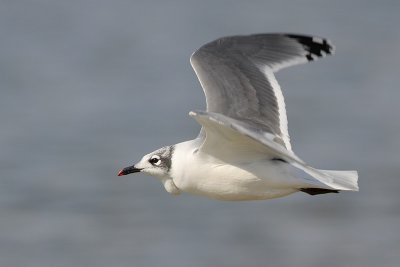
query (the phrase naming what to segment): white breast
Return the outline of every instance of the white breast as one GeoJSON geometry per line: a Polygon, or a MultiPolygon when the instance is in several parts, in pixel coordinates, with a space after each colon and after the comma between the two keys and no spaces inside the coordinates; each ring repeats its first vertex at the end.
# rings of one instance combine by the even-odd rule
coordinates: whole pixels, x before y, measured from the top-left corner
{"type": "Polygon", "coordinates": [[[201,195],[216,199],[227,200],[250,200],[274,198],[290,194],[297,190],[283,183],[278,177],[281,171],[275,165],[267,166],[267,164],[262,164],[252,163],[240,166],[230,165],[208,155],[203,154],[196,150],[197,144],[192,141],[181,143],[176,145],[172,159],[171,175],[176,186],[182,191],[198,195],[201,195]],[[267,173],[271,177],[265,177],[267,173]]]}

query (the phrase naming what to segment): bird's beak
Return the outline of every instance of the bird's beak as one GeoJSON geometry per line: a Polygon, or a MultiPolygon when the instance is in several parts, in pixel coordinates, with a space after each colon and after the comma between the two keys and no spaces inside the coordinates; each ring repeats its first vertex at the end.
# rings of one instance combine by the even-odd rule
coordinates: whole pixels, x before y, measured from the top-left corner
{"type": "Polygon", "coordinates": [[[127,167],[119,171],[118,176],[129,175],[127,174],[139,172],[143,169],[137,168],[133,165],[134,166],[127,167]]]}

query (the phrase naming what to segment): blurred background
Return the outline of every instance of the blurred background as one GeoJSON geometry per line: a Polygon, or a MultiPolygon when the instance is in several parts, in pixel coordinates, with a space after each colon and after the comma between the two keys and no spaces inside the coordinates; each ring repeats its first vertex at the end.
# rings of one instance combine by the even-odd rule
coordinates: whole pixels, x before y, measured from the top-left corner
{"type": "Polygon", "coordinates": [[[37,1],[0,1],[0,266],[60,267],[77,266],[246,266],[250,267],[269,266],[397,266],[400,261],[400,160],[399,121],[400,2],[396,0],[374,0],[228,1],[205,0],[199,1],[143,1],[103,0],[37,1]],[[265,32],[307,33],[327,37],[337,46],[336,55],[314,63],[282,70],[277,77],[285,93],[293,150],[313,166],[324,169],[358,169],[361,192],[314,196],[298,193],[285,198],[258,202],[220,202],[190,195],[169,196],[157,179],[141,175],[116,177],[118,169],[134,163],[143,155],[159,147],[195,138],[200,126],[187,115],[190,110],[206,108],[203,93],[189,62],[190,54],[204,43],[225,35],[259,33],[265,32]]]}

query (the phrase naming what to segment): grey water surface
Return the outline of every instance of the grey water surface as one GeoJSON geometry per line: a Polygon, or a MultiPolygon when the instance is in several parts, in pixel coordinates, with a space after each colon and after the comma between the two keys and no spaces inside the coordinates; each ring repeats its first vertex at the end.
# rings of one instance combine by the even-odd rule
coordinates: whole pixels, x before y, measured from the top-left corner
{"type": "Polygon", "coordinates": [[[331,267],[344,266],[398,266],[400,259],[400,90],[399,86],[400,68],[400,2],[395,0],[320,1],[316,0],[274,1],[142,1],[104,0],[36,1],[0,1],[0,266],[58,267],[81,266],[234,266],[258,267],[263,266],[331,267]],[[219,202],[189,195],[170,197],[155,178],[138,175],[116,177],[118,169],[134,163],[144,154],[162,146],[194,138],[200,127],[187,114],[191,109],[205,109],[203,93],[189,62],[190,53],[204,43],[225,35],[257,33],[262,32],[289,32],[314,34],[330,38],[337,48],[336,55],[314,63],[283,70],[277,76],[286,97],[290,132],[294,151],[313,166],[324,169],[358,169],[360,176],[360,192],[315,196],[297,194],[281,199],[256,202],[219,202]]]}

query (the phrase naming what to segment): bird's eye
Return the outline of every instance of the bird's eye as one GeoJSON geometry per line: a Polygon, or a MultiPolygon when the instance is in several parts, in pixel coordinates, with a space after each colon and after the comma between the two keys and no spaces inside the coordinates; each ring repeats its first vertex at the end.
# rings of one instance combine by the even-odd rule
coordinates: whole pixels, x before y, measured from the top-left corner
{"type": "Polygon", "coordinates": [[[160,158],[159,156],[155,155],[153,156],[149,159],[149,162],[154,165],[159,165],[161,163],[160,158]]]}

